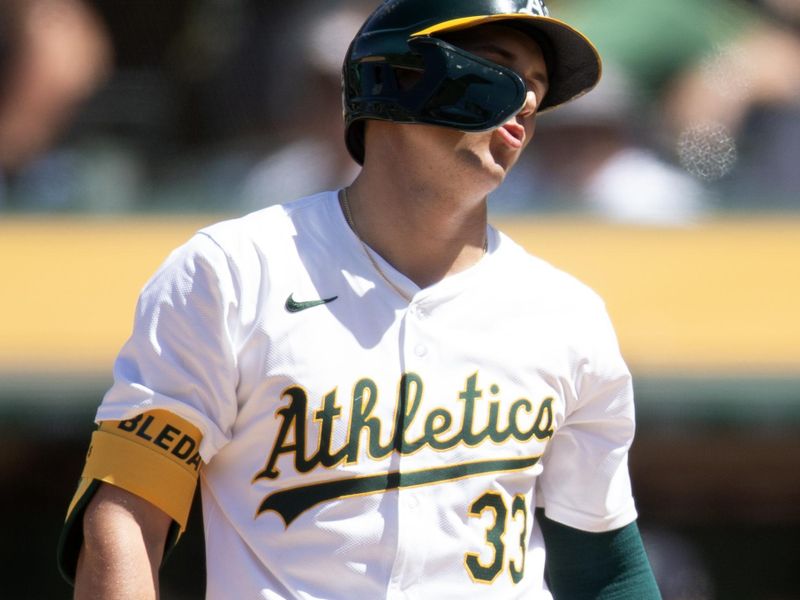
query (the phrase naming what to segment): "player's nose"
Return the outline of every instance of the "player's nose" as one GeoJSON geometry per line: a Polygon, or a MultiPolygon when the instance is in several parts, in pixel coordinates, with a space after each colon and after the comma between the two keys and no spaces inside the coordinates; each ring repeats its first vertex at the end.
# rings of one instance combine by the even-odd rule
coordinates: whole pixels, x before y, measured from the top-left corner
{"type": "Polygon", "coordinates": [[[521,118],[526,118],[534,115],[537,111],[540,100],[537,98],[537,94],[532,90],[527,90],[526,97],[522,108],[517,115],[521,118]]]}

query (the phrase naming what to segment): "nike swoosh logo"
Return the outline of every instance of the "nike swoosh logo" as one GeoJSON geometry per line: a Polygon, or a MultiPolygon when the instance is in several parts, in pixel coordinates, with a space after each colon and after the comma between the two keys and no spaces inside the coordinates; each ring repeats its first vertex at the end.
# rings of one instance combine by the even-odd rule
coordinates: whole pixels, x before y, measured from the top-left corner
{"type": "Polygon", "coordinates": [[[338,295],[330,298],[310,301],[295,301],[292,293],[286,300],[285,306],[286,310],[291,313],[295,313],[332,302],[338,298],[338,295]]]}

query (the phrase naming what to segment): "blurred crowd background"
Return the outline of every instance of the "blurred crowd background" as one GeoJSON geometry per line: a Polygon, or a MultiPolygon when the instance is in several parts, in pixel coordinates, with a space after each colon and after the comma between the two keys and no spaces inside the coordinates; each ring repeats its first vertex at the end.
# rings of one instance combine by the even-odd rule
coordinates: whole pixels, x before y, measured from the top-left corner
{"type": "MultiPolygon", "coordinates": [[[[148,211],[243,212],[350,182],[357,170],[341,144],[340,64],[346,46],[373,2],[366,0],[297,0],[285,3],[243,0],[1,0],[0,15],[0,214],[24,212],[121,213],[148,211]]],[[[727,212],[797,211],[800,205],[800,3],[796,0],[552,0],[551,9],[587,33],[597,43],[605,62],[605,76],[598,90],[564,109],[540,116],[534,148],[506,184],[493,197],[492,208],[499,212],[578,212],[624,222],[680,224],[727,212]]]]}
{"type": "MultiPolygon", "coordinates": [[[[1,506],[6,518],[0,545],[5,584],[0,596],[11,598],[67,598],[70,590],[55,573],[55,546],[61,519],[82,464],[94,409],[108,383],[113,355],[91,362],[56,345],[70,331],[72,344],[104,327],[101,313],[69,327],[79,305],[88,303],[79,290],[101,287],[96,253],[116,251],[114,273],[125,273],[153,245],[159,258],[168,246],[159,236],[172,226],[184,232],[219,215],[236,215],[351,182],[358,170],[343,146],[340,70],[345,48],[375,0],[0,0],[0,451],[1,506]],[[150,236],[126,254],[101,235],[128,221],[142,224],[127,236],[150,236]],[[56,363],[36,362],[38,337],[61,353],[56,363]]],[[[772,298],[790,295],[780,306],[800,306],[800,0],[549,0],[551,11],[581,29],[597,44],[604,59],[604,77],[597,90],[559,110],[539,116],[534,144],[490,202],[494,217],[513,224],[521,217],[566,222],[544,245],[572,231],[579,246],[586,222],[624,227],[592,238],[613,246],[614,236],[633,228],[648,238],[734,219],[739,229],[710,229],[704,248],[735,247],[751,223],[776,223],[782,245],[767,252],[772,228],[740,242],[780,268],[774,288],[716,290],[717,298],[747,296],[755,311],[769,312],[772,298]]],[[[645,538],[666,600],[800,600],[800,360],[787,356],[749,371],[697,372],[644,373],[637,380],[641,426],[631,459],[645,538]]],[[[167,566],[164,598],[202,597],[202,527],[195,513],[194,526],[167,566]]],[[[606,273],[608,261],[597,270],[598,280],[624,277],[616,286],[624,291],[692,262],[692,256],[663,261],[665,271],[649,271],[646,257],[638,273],[606,273]]],[[[642,312],[649,321],[667,309],[653,303],[642,312]]],[[[781,321],[782,334],[798,330],[795,322],[781,321]]],[[[116,282],[102,288],[110,307],[116,282]]],[[[754,335],[772,339],[760,320],[754,335]]],[[[685,349],[689,356],[703,355],[698,347],[685,349]]],[[[727,320],[714,331],[725,335],[727,320]]],[[[592,253],[577,248],[585,262],[592,253]]]]}

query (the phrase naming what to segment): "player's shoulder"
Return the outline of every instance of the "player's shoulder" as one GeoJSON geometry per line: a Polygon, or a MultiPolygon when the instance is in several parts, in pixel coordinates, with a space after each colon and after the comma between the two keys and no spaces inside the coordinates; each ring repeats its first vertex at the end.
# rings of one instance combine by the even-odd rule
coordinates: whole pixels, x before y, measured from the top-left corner
{"type": "Polygon", "coordinates": [[[529,293],[567,309],[571,308],[576,310],[583,309],[593,312],[598,311],[605,312],[605,302],[595,290],[572,274],[531,252],[502,232],[498,232],[503,255],[502,275],[506,281],[505,285],[516,286],[529,293]]]}
{"type": "Polygon", "coordinates": [[[289,241],[301,231],[317,226],[321,227],[325,220],[331,201],[331,196],[335,197],[335,192],[324,192],[264,208],[239,217],[218,222],[201,229],[198,233],[212,240],[224,249],[232,251],[239,247],[253,245],[267,245],[282,244],[289,241]]]}
{"type": "MultiPolygon", "coordinates": [[[[332,204],[336,197],[335,192],[326,192],[278,205],[271,206],[240,217],[217,222],[198,230],[190,239],[174,250],[160,268],[158,275],[165,276],[196,277],[198,273],[216,274],[212,277],[225,277],[240,280],[246,272],[248,279],[263,271],[268,257],[278,257],[281,261],[295,251],[300,238],[309,240],[308,231],[318,231],[318,239],[324,239],[332,204]]],[[[278,263],[269,260],[273,267],[278,263]]]]}

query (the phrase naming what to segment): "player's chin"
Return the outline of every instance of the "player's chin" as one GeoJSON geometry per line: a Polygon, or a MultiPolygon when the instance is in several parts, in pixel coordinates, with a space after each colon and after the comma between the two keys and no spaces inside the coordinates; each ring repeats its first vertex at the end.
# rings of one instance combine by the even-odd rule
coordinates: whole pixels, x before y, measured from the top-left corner
{"type": "Polygon", "coordinates": [[[508,173],[517,161],[519,157],[519,152],[515,152],[507,146],[496,141],[493,135],[481,134],[474,134],[469,138],[473,143],[466,145],[458,153],[461,157],[465,170],[463,174],[468,179],[478,178],[489,191],[493,190],[504,181],[508,173]]]}
{"type": "Polygon", "coordinates": [[[522,148],[513,148],[501,140],[494,138],[489,147],[490,161],[494,168],[497,172],[502,174],[503,179],[517,163],[521,154],[522,148]]]}

